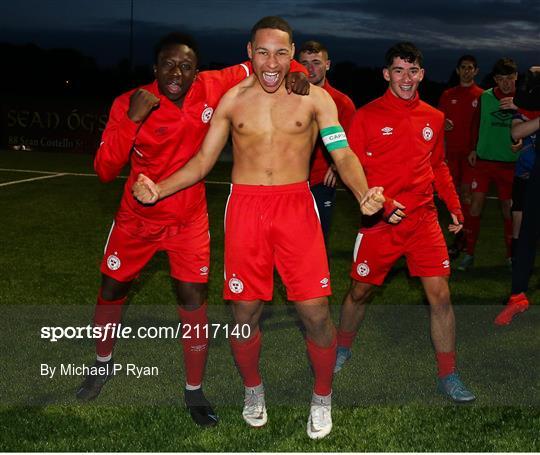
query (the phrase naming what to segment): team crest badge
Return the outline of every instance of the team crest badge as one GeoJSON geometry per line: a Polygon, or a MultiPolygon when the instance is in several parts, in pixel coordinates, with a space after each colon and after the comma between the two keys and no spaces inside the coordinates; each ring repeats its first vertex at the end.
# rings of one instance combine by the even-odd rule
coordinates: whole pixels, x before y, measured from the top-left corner
{"type": "Polygon", "coordinates": [[[360,263],[357,267],[357,271],[358,275],[363,277],[367,276],[370,272],[370,270],[369,266],[365,263],[360,263]]]}
{"type": "Polygon", "coordinates": [[[244,287],[243,283],[240,279],[236,278],[231,278],[228,283],[229,289],[235,294],[239,294],[243,291],[244,287]]]}
{"type": "Polygon", "coordinates": [[[471,187],[473,190],[477,188],[478,184],[476,180],[473,180],[471,183],[471,187]]]}
{"type": "Polygon", "coordinates": [[[109,269],[114,271],[119,269],[121,266],[121,261],[116,255],[112,254],[107,259],[107,266],[109,269]]]}
{"type": "Polygon", "coordinates": [[[201,115],[201,119],[203,123],[208,123],[211,119],[214,111],[212,107],[208,107],[206,108],[205,108],[201,115]]]}
{"type": "Polygon", "coordinates": [[[433,130],[428,126],[427,126],[423,128],[422,133],[423,137],[426,141],[430,141],[433,137],[433,130]]]}
{"type": "Polygon", "coordinates": [[[478,100],[476,99],[475,98],[472,102],[472,107],[475,108],[478,106],[478,100]]]}

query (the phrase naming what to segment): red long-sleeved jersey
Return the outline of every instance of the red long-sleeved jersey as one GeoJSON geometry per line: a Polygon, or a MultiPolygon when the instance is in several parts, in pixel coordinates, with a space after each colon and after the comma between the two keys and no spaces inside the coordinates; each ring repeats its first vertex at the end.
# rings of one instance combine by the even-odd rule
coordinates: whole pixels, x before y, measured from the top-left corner
{"type": "MultiPolygon", "coordinates": [[[[133,122],[127,115],[131,96],[136,89],[123,94],[114,100],[100,146],[95,157],[94,166],[99,178],[106,182],[113,180],[130,160],[130,174],[125,185],[120,208],[156,224],[172,225],[181,224],[207,211],[204,180],[159,201],[155,205],[149,206],[138,203],[131,194],[131,189],[139,173],[143,173],[155,182],[161,181],[183,167],[198,151],[209,128],[213,112],[222,96],[231,88],[249,75],[251,71],[251,62],[216,71],[206,71],[199,73],[186,95],[181,109],[160,93],[156,81],[142,87],[160,98],[159,106],[140,124],[133,122]]],[[[293,60],[291,64],[291,71],[308,73],[304,66],[293,60]]]]}
{"type": "MultiPolygon", "coordinates": [[[[353,102],[348,96],[331,86],[326,79],[323,87],[330,95],[336,104],[338,111],[338,116],[339,122],[347,133],[356,109],[353,102]]],[[[330,159],[320,137],[317,142],[312,156],[309,181],[312,186],[323,182],[326,173],[329,167],[330,159]]]]}
{"type": "Polygon", "coordinates": [[[139,173],[143,173],[155,181],[160,181],[184,166],[198,151],[209,127],[212,114],[223,94],[229,89],[249,75],[249,70],[246,65],[238,65],[219,71],[206,71],[199,74],[186,95],[181,109],[159,92],[156,81],[142,87],[160,98],[160,105],[142,123],[138,124],[130,120],[127,115],[131,95],[135,90],[122,94],[113,103],[108,122],[102,136],[102,141],[97,153],[94,164],[96,172],[102,181],[110,181],[116,177],[129,160],[131,167],[129,177],[125,185],[120,210],[126,209],[133,214],[159,224],[181,224],[200,213],[206,212],[205,188],[203,180],[160,201],[152,206],[146,206],[137,202],[131,193],[131,188],[139,173]]]}
{"type": "Polygon", "coordinates": [[[438,108],[445,114],[446,118],[450,119],[453,123],[453,129],[445,132],[446,146],[447,153],[460,153],[465,156],[469,154],[471,150],[471,137],[473,126],[473,118],[479,107],[479,98],[483,91],[483,89],[473,83],[471,86],[467,87],[458,86],[452,87],[443,92],[440,99],[438,108]]]}
{"type": "Polygon", "coordinates": [[[351,147],[358,156],[363,167],[370,187],[383,186],[385,195],[405,205],[408,215],[420,207],[433,203],[433,191],[436,190],[450,212],[462,218],[460,203],[447,166],[444,159],[444,148],[443,113],[420,100],[417,94],[413,100],[406,101],[397,97],[389,89],[384,95],[359,109],[353,119],[348,136],[351,147]]]}

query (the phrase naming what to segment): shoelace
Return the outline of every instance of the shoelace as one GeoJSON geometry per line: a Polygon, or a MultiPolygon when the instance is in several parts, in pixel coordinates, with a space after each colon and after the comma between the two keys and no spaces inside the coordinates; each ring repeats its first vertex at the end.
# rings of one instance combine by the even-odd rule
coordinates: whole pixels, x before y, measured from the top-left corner
{"type": "Polygon", "coordinates": [[[244,401],[245,407],[250,414],[257,412],[258,413],[262,412],[264,400],[264,396],[262,394],[258,394],[253,392],[251,392],[245,397],[244,401]]]}
{"type": "Polygon", "coordinates": [[[464,384],[457,378],[453,378],[449,381],[450,383],[450,393],[453,394],[457,392],[463,393],[465,389],[464,384]]]}
{"type": "Polygon", "coordinates": [[[316,404],[315,409],[311,412],[312,420],[312,426],[316,429],[322,426],[321,424],[329,419],[327,418],[331,411],[331,407],[328,405],[324,405],[316,404]]]}

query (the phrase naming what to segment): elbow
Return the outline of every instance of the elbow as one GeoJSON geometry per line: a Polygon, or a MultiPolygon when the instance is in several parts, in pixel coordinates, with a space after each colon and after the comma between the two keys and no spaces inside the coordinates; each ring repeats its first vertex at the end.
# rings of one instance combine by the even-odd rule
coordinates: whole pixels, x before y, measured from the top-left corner
{"type": "Polygon", "coordinates": [[[108,183],[112,181],[116,178],[116,173],[110,171],[106,169],[98,163],[96,161],[94,164],[94,169],[100,181],[104,183],[108,183]]]}

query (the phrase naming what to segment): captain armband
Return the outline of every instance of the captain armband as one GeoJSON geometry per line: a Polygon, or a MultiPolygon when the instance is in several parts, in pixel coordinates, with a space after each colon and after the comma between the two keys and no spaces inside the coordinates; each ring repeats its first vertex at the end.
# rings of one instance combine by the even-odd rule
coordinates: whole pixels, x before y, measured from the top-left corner
{"type": "Polygon", "coordinates": [[[349,146],[345,132],[341,126],[333,126],[321,129],[320,133],[324,144],[329,152],[341,148],[347,147],[349,146]]]}

